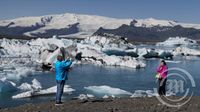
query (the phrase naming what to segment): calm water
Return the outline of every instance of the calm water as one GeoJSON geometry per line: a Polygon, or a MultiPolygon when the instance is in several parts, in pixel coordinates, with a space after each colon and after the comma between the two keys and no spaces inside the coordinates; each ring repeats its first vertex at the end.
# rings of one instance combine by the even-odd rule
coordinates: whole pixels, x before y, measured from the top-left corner
{"type": "MultiPolygon", "coordinates": [[[[146,63],[147,64],[146,68],[139,69],[135,69],[120,67],[108,67],[110,66],[105,67],[92,65],[80,65],[73,68],[69,75],[69,79],[66,84],[71,85],[72,88],[77,90],[70,95],[64,95],[64,99],[67,100],[72,98],[73,97],[79,96],[79,94],[87,94],[87,93],[95,95],[97,97],[103,97],[96,94],[95,94],[90,91],[85,90],[84,87],[91,86],[96,86],[107,85],[113,87],[122,89],[133,93],[136,90],[151,90],[156,87],[157,87],[156,81],[154,77],[155,71],[159,63],[159,59],[154,59],[150,60],[147,60],[146,63]]],[[[179,63],[168,63],[169,68],[173,67],[177,67],[182,68],[188,71],[193,77],[196,83],[196,87],[194,91],[194,95],[200,95],[200,83],[198,83],[200,80],[200,72],[199,74],[200,68],[200,60],[189,60],[185,61],[184,59],[179,59],[182,61],[179,63]]],[[[17,93],[18,93],[18,91],[14,93],[12,93],[0,94],[0,107],[6,107],[15,106],[26,103],[34,103],[43,102],[51,100],[54,100],[54,95],[36,97],[32,98],[18,99],[12,100],[11,96],[17,93]]],[[[55,86],[55,75],[52,73],[47,72],[43,72],[43,73],[40,72],[30,77],[25,78],[21,81],[26,82],[30,82],[35,78],[39,81],[40,81],[44,89],[50,87],[55,86]]]]}

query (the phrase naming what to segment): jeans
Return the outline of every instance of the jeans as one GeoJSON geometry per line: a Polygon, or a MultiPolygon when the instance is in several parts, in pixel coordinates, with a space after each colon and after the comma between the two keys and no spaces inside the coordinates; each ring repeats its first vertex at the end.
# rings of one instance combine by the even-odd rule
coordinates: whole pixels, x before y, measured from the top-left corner
{"type": "Polygon", "coordinates": [[[56,103],[60,103],[61,102],[61,98],[62,96],[65,83],[65,80],[58,80],[56,81],[57,85],[57,89],[56,98],[56,103]]]}
{"type": "Polygon", "coordinates": [[[162,79],[164,78],[162,78],[158,80],[159,82],[158,94],[161,95],[166,95],[166,86],[167,78],[162,79]]]}

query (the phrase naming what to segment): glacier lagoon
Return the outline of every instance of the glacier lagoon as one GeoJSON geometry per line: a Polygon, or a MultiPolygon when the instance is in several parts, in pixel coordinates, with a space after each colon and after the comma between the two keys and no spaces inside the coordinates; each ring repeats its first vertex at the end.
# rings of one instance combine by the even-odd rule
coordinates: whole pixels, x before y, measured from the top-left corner
{"type": "MultiPolygon", "coordinates": [[[[168,60],[167,62],[170,68],[172,67],[176,67],[184,69],[191,73],[196,82],[199,80],[198,71],[198,67],[200,64],[199,58],[200,54],[199,48],[194,41],[189,40],[185,38],[174,38],[174,43],[169,45],[167,40],[161,44],[150,46],[152,45],[134,45],[128,42],[124,39],[120,37],[112,37],[91,36],[79,42],[73,40],[52,38],[46,39],[37,39],[28,41],[22,40],[16,40],[2,39],[0,40],[1,46],[0,53],[1,57],[0,64],[1,62],[0,71],[0,107],[4,107],[15,106],[27,103],[36,103],[48,101],[54,101],[56,88],[55,87],[55,74],[47,70],[42,72],[42,65],[51,67],[56,60],[56,56],[61,52],[59,48],[64,47],[66,51],[72,49],[71,55],[73,55],[75,50],[73,46],[74,44],[79,53],[82,53],[82,57],[81,62],[75,61],[73,68],[69,75],[69,81],[67,81],[65,89],[66,94],[63,100],[68,100],[77,97],[84,100],[84,97],[99,97],[103,98],[112,97],[144,97],[142,96],[150,97],[155,96],[158,94],[152,90],[157,87],[155,76],[156,70],[160,60],[159,58],[165,58],[163,57],[174,55],[174,60],[168,60]],[[138,55],[137,58],[132,55],[138,55]],[[164,46],[168,44],[168,47],[164,46]]],[[[194,91],[194,95],[199,95],[198,87],[200,86],[196,83],[196,87],[194,91]]],[[[170,91],[168,95],[173,95],[170,91]]],[[[185,86],[189,86],[189,82],[185,86]]],[[[180,93],[175,95],[181,95],[180,93]]]]}
{"type": "MultiPolygon", "coordinates": [[[[153,88],[157,87],[155,76],[155,71],[159,63],[160,59],[147,59],[146,62],[146,68],[136,69],[124,67],[102,66],[87,64],[77,65],[73,67],[73,70],[69,74],[69,79],[66,84],[72,86],[70,87],[76,90],[69,94],[65,94],[62,100],[66,101],[78,96],[81,94],[90,94],[95,97],[99,97],[101,98],[107,95],[118,97],[130,97],[130,95],[137,91],[153,91],[153,88]],[[97,91],[101,88],[101,92],[97,91]],[[109,89],[112,91],[107,91],[109,89]]],[[[54,94],[44,95],[34,97],[17,99],[14,99],[11,97],[22,92],[19,90],[14,90],[11,92],[6,92],[0,93],[0,107],[9,107],[16,106],[27,103],[37,103],[49,101],[53,101],[55,96],[54,94]]],[[[192,58],[185,60],[184,58],[174,59],[177,61],[167,61],[169,68],[178,67],[184,69],[190,73],[193,77],[196,83],[196,87],[194,89],[194,96],[200,96],[200,91],[198,88],[200,87],[200,83],[197,82],[200,80],[199,69],[200,64],[200,60],[197,56],[196,58],[192,58]]],[[[43,72],[37,72],[33,73],[24,78],[16,84],[25,82],[30,83],[34,79],[38,80],[41,84],[42,88],[45,89],[55,86],[55,74],[49,71],[43,72]]],[[[185,86],[190,86],[188,82],[185,86]]]]}

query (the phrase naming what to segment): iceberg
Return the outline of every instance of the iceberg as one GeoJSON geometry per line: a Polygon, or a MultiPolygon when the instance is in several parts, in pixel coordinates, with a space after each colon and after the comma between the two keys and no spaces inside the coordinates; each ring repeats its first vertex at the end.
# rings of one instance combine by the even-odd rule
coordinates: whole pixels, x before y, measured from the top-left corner
{"type": "Polygon", "coordinates": [[[127,42],[127,39],[124,38],[116,35],[108,34],[103,34],[106,36],[90,36],[86,38],[86,39],[81,42],[81,43],[86,44],[93,45],[101,47],[104,51],[109,50],[113,50],[113,49],[117,50],[117,49],[121,50],[125,50],[129,48],[134,48],[135,46],[130,43],[127,42]]]}
{"type": "MultiPolygon", "coordinates": [[[[56,93],[56,91],[57,87],[55,86],[45,89],[37,90],[32,90],[25,92],[20,93],[11,97],[14,99],[23,98],[25,98],[37,96],[48,95],[56,93]]],[[[70,94],[74,91],[76,91],[69,86],[70,85],[65,85],[64,87],[64,91],[62,92],[70,94]]]]}
{"type": "Polygon", "coordinates": [[[104,96],[105,95],[110,96],[115,95],[113,96],[127,95],[131,95],[133,94],[129,92],[118,88],[114,88],[109,86],[104,85],[102,86],[92,86],[84,87],[86,90],[91,91],[93,92],[104,96]]]}
{"type": "Polygon", "coordinates": [[[145,63],[135,58],[132,58],[132,55],[128,56],[124,55],[119,56],[115,53],[126,53],[126,49],[133,49],[136,47],[135,46],[127,42],[127,40],[121,37],[116,36],[112,36],[107,34],[109,36],[91,36],[80,42],[78,42],[66,39],[61,39],[53,38],[43,39],[39,38],[34,40],[27,41],[29,40],[19,40],[13,39],[11,40],[7,39],[3,39],[1,43],[2,48],[7,52],[9,57],[16,57],[20,58],[16,60],[22,60],[22,57],[26,58],[27,60],[22,63],[27,63],[34,62],[36,66],[38,65],[42,67],[42,65],[46,66],[46,67],[50,68],[54,66],[53,64],[56,60],[56,56],[63,53],[59,50],[63,47],[65,52],[64,54],[66,58],[70,58],[74,59],[79,52],[79,54],[83,54],[79,57],[84,59],[83,60],[87,62],[91,62],[94,64],[102,65],[117,66],[121,66],[130,67],[134,68],[145,67],[145,63]],[[110,52],[112,51],[117,51],[115,52],[111,55],[106,54],[106,52],[110,52]],[[78,52],[75,52],[77,48],[78,52]],[[109,61],[112,59],[113,62],[109,61]]]}
{"type": "Polygon", "coordinates": [[[167,46],[172,47],[183,46],[187,47],[188,46],[198,46],[197,41],[190,39],[189,39],[185,37],[170,37],[170,38],[163,42],[160,42],[155,45],[160,46],[167,46]]]}
{"type": "Polygon", "coordinates": [[[32,85],[27,83],[23,83],[17,88],[24,91],[32,91],[30,90],[35,91],[43,89],[42,88],[41,84],[37,79],[33,79],[32,81],[32,85]]]}
{"type": "MultiPolygon", "coordinates": [[[[173,59],[173,56],[172,51],[168,50],[160,49],[158,48],[154,49],[150,49],[143,47],[145,48],[136,48],[135,52],[138,54],[138,58],[143,58],[141,59],[146,58],[144,59],[151,58],[156,58],[169,59],[173,59]]],[[[133,50],[132,52],[134,52],[133,50]]]]}
{"type": "Polygon", "coordinates": [[[186,47],[177,47],[173,52],[174,55],[178,55],[187,56],[200,56],[200,50],[190,48],[186,47]]]}
{"type": "Polygon", "coordinates": [[[113,66],[121,66],[125,67],[136,68],[144,67],[147,65],[144,62],[133,57],[129,56],[117,56],[113,55],[109,56],[104,53],[101,52],[93,49],[87,48],[80,50],[82,54],[83,60],[91,62],[94,64],[102,65],[113,66]]]}
{"type": "Polygon", "coordinates": [[[7,73],[7,79],[12,80],[18,81],[24,77],[26,77],[32,75],[34,71],[32,68],[22,67],[16,67],[14,70],[9,73],[7,73]]]}
{"type": "Polygon", "coordinates": [[[2,41],[1,45],[0,46],[3,47],[3,48],[6,52],[6,54],[11,56],[14,57],[24,57],[39,56],[36,54],[40,54],[39,53],[40,46],[32,46],[28,43],[30,42],[26,40],[8,39],[5,39],[5,37],[2,41]]]}

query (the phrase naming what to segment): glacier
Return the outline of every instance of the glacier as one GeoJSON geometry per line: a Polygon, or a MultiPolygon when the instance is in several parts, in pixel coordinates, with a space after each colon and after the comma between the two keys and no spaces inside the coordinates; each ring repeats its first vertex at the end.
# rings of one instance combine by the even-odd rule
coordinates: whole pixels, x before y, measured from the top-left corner
{"type": "Polygon", "coordinates": [[[30,31],[27,31],[22,34],[28,36],[33,36],[33,37],[37,34],[41,34],[46,32],[49,30],[65,29],[69,28],[74,25],[77,24],[78,30],[78,32],[74,32],[73,34],[61,35],[58,36],[62,37],[78,37],[85,38],[93,34],[101,27],[105,29],[115,29],[123,25],[130,25],[132,21],[137,21],[135,24],[136,27],[144,27],[165,26],[172,27],[177,26],[181,26],[185,28],[191,28],[200,29],[200,25],[199,24],[181,23],[175,21],[167,20],[160,20],[152,18],[142,19],[131,19],[133,18],[127,19],[119,19],[93,15],[75,14],[71,13],[64,13],[66,14],[61,14],[49,15],[34,17],[22,17],[14,19],[6,20],[0,20],[0,27],[6,27],[11,28],[20,27],[24,28],[25,27],[30,28],[34,26],[36,28],[30,31]]]}

